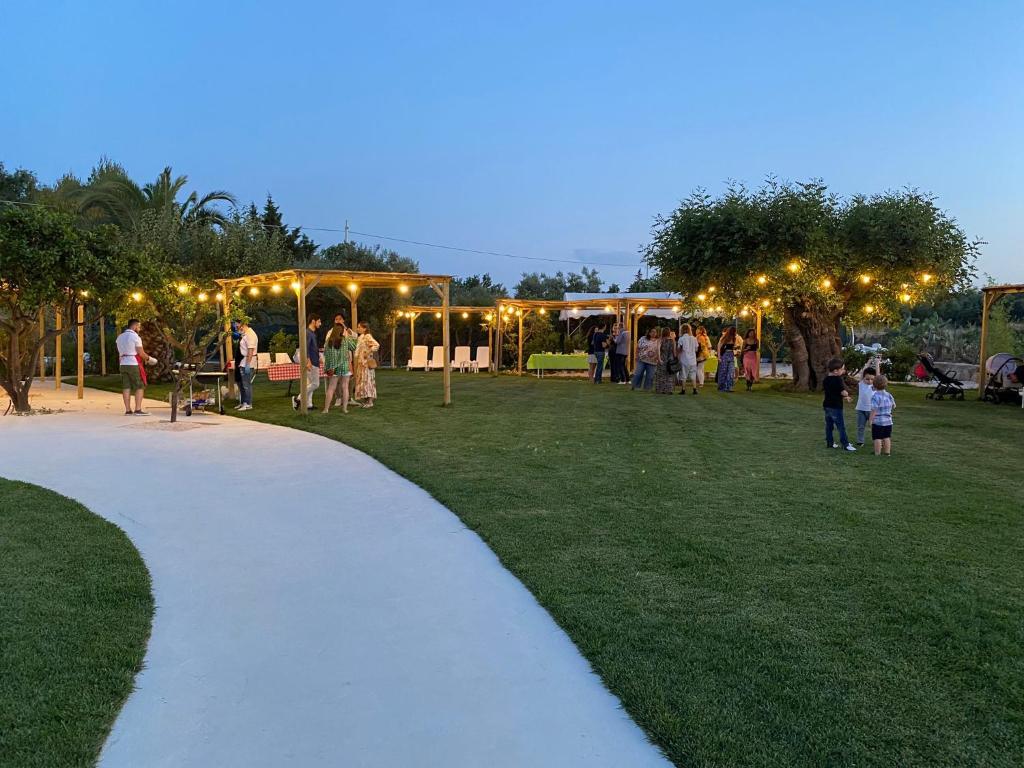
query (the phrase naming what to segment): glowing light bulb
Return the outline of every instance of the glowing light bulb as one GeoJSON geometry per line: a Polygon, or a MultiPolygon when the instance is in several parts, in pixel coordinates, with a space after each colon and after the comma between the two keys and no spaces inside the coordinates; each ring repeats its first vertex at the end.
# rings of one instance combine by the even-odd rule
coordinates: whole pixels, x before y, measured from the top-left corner
{"type": "Polygon", "coordinates": [[[681,311],[681,307],[679,305],[675,305],[672,309],[673,312],[678,313],[681,311]]]}
{"type": "Polygon", "coordinates": [[[908,293],[905,292],[901,294],[900,298],[903,303],[910,303],[912,296],[908,293]]]}
{"type": "Polygon", "coordinates": [[[438,312],[435,313],[435,318],[439,319],[442,317],[442,313],[438,312]]]}
{"type": "Polygon", "coordinates": [[[699,293],[696,298],[700,301],[704,301],[707,297],[705,293],[699,293]]]}
{"type": "Polygon", "coordinates": [[[83,298],[88,298],[89,294],[89,290],[81,290],[79,295],[83,298]]]}
{"type": "Polygon", "coordinates": [[[493,315],[491,313],[487,313],[485,316],[485,320],[489,322],[493,319],[493,315]]]}
{"type": "Polygon", "coordinates": [[[281,293],[282,289],[282,286],[278,284],[273,284],[271,288],[272,293],[277,294],[281,293]]]}
{"type": "Polygon", "coordinates": [[[821,281],[821,284],[822,288],[826,289],[830,289],[832,286],[832,282],[830,279],[826,278],[821,281]]]}
{"type": "Polygon", "coordinates": [[[875,307],[873,305],[869,304],[865,305],[864,309],[865,313],[870,314],[871,314],[875,311],[875,307]]]}
{"type": "Polygon", "coordinates": [[[872,279],[870,275],[864,274],[859,277],[859,281],[864,285],[868,285],[872,279]]]}
{"type": "Polygon", "coordinates": [[[740,316],[742,317],[746,317],[749,315],[749,311],[747,309],[743,309],[742,311],[741,309],[740,316]]]}
{"type": "Polygon", "coordinates": [[[926,284],[930,282],[933,278],[932,274],[927,273],[923,273],[921,276],[921,281],[926,284]]]}
{"type": "Polygon", "coordinates": [[[517,315],[515,316],[522,316],[523,313],[521,309],[517,309],[515,314],[517,315]]]}
{"type": "Polygon", "coordinates": [[[409,290],[409,286],[402,284],[401,283],[398,287],[398,292],[403,295],[408,294],[409,290]]]}
{"type": "Polygon", "coordinates": [[[219,292],[215,295],[215,299],[219,302],[219,301],[223,301],[224,297],[224,293],[219,292]]]}
{"type": "Polygon", "coordinates": [[[716,290],[716,286],[712,285],[708,287],[708,293],[714,293],[716,290]]]}
{"type": "Polygon", "coordinates": [[[249,294],[254,297],[259,296],[260,292],[260,288],[254,286],[249,289],[249,294]]]}
{"type": "Polygon", "coordinates": [[[356,292],[358,289],[358,285],[355,283],[349,283],[348,286],[348,290],[351,292],[356,292]]]}
{"type": "Polygon", "coordinates": [[[189,287],[186,283],[182,283],[177,285],[177,290],[179,294],[183,295],[189,293],[189,287]]]}
{"type": "Polygon", "coordinates": [[[614,311],[612,306],[610,305],[605,305],[604,310],[606,313],[610,313],[614,311]]]}
{"type": "Polygon", "coordinates": [[[131,294],[132,301],[137,302],[141,302],[143,296],[141,292],[136,291],[131,294]]]}
{"type": "Polygon", "coordinates": [[[722,306],[718,306],[714,308],[716,312],[720,313],[723,311],[723,307],[722,306]]]}
{"type": "Polygon", "coordinates": [[[645,307],[641,305],[636,308],[636,313],[640,314],[644,313],[645,309],[645,307]]]}
{"type": "Polygon", "coordinates": [[[469,315],[469,313],[467,312],[462,312],[462,318],[464,319],[468,319],[469,315]]]}
{"type": "Polygon", "coordinates": [[[799,272],[800,268],[800,263],[794,260],[788,263],[787,268],[791,273],[795,273],[799,272]]]}
{"type": "Polygon", "coordinates": [[[547,312],[546,308],[541,308],[538,312],[542,315],[546,315],[547,313],[547,312]]]}
{"type": "Polygon", "coordinates": [[[200,292],[197,296],[197,300],[202,303],[202,302],[206,302],[208,298],[208,294],[204,292],[200,292]]]}
{"type": "Polygon", "coordinates": [[[757,277],[756,282],[760,285],[765,285],[767,282],[767,278],[765,275],[761,275],[757,277]]]}
{"type": "Polygon", "coordinates": [[[771,306],[771,301],[767,299],[763,299],[765,300],[762,300],[761,305],[762,307],[767,308],[771,306]]]}
{"type": "Polygon", "coordinates": [[[299,281],[293,281],[290,285],[291,288],[295,291],[299,291],[301,287],[301,285],[299,281]]]}

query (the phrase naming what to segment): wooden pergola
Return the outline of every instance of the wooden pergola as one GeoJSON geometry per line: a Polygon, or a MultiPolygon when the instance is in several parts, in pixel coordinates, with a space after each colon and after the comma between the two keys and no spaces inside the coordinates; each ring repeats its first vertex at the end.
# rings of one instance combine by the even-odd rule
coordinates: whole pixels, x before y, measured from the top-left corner
{"type": "Polygon", "coordinates": [[[231,360],[231,343],[229,311],[231,298],[234,292],[246,291],[255,296],[268,288],[272,294],[282,294],[287,287],[297,295],[297,316],[299,332],[299,362],[301,374],[299,378],[300,408],[305,415],[308,391],[305,373],[308,363],[304,332],[307,326],[306,299],[311,291],[318,287],[336,287],[351,302],[351,323],[354,327],[358,321],[358,298],[362,291],[369,289],[395,290],[401,295],[408,295],[414,288],[428,286],[433,289],[441,300],[442,336],[445,358],[443,373],[443,405],[451,404],[450,327],[450,284],[453,277],[446,275],[427,275],[416,273],[370,272],[339,270],[293,269],[234,278],[215,280],[222,291],[226,336],[225,341],[226,359],[231,360]]]}
{"type": "MultiPolygon", "coordinates": [[[[442,307],[434,305],[413,305],[400,308],[396,323],[392,326],[391,345],[391,356],[393,366],[397,367],[394,362],[396,354],[395,345],[395,331],[398,319],[409,319],[410,343],[409,355],[411,360],[413,347],[415,346],[415,324],[418,317],[424,314],[434,314],[439,320],[442,316],[442,307]]],[[[488,350],[492,353],[492,336],[490,322],[496,314],[495,306],[449,306],[449,313],[466,319],[470,316],[476,314],[482,315],[489,322],[488,333],[488,350]]]]}
{"type": "MultiPolygon", "coordinates": [[[[701,301],[696,306],[684,304],[683,299],[650,299],[609,296],[581,301],[502,299],[497,302],[497,338],[500,346],[503,323],[511,321],[515,318],[518,322],[518,348],[517,373],[523,375],[523,319],[532,312],[543,314],[554,311],[581,312],[598,312],[615,317],[616,322],[627,325],[631,340],[628,364],[630,368],[634,367],[638,340],[636,335],[639,319],[648,311],[654,309],[666,309],[674,312],[679,316],[697,317],[704,316],[720,316],[723,312],[710,301],[701,301]]],[[[760,306],[740,311],[741,316],[746,313],[754,316],[757,336],[760,340],[763,314],[760,306]]],[[[497,372],[499,368],[500,353],[492,358],[492,370],[497,372]]]]}
{"type": "Polygon", "coordinates": [[[982,308],[979,353],[979,369],[977,381],[978,381],[979,390],[984,391],[986,373],[985,368],[987,349],[987,340],[988,320],[991,308],[998,300],[1004,296],[1015,294],[1024,293],[1024,284],[1007,285],[986,286],[982,288],[982,308]]]}

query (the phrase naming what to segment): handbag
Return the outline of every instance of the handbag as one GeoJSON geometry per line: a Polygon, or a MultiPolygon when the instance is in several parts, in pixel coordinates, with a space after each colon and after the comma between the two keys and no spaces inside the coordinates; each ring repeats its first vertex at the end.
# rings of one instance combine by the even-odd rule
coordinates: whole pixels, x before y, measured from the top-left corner
{"type": "Polygon", "coordinates": [[[378,363],[375,357],[371,356],[372,357],[367,358],[366,365],[367,368],[372,370],[378,368],[378,363]]]}
{"type": "Polygon", "coordinates": [[[666,368],[669,374],[677,374],[681,370],[681,366],[678,359],[675,357],[670,357],[666,363],[666,368]]]}

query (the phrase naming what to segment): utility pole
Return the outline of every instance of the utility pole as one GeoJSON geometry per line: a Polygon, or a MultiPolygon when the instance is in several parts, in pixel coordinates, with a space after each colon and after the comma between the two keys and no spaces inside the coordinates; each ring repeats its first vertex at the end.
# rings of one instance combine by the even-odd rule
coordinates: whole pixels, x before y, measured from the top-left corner
{"type": "Polygon", "coordinates": [[[344,226],[344,244],[348,245],[349,237],[349,223],[346,218],[344,226]]]}

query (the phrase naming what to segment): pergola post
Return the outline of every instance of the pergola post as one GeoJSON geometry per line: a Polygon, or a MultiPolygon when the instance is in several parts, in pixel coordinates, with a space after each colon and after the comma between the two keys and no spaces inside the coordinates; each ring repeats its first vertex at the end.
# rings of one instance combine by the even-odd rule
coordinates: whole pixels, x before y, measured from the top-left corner
{"type": "Polygon", "coordinates": [[[391,333],[391,357],[390,355],[391,363],[391,369],[396,369],[396,341],[397,319],[395,319],[392,324],[391,333]]]}
{"type": "Polygon", "coordinates": [[[446,407],[451,404],[451,366],[450,343],[450,281],[446,280],[442,285],[443,338],[444,359],[443,374],[443,382],[444,394],[443,403],[446,407]]]}
{"type": "Polygon", "coordinates": [[[992,306],[1000,295],[994,291],[991,292],[982,290],[982,307],[979,352],[979,366],[977,380],[979,392],[983,394],[984,390],[985,366],[987,351],[987,341],[988,319],[989,313],[992,306]]]}
{"type": "MultiPolygon", "coordinates": [[[[39,356],[39,379],[45,379],[46,370],[45,357],[46,347],[44,342],[41,348],[39,356]]],[[[39,318],[39,338],[42,340],[45,336],[45,326],[46,318],[45,307],[40,309],[39,318]]]]}
{"type": "Polygon", "coordinates": [[[107,376],[107,370],[106,348],[105,339],[105,318],[102,314],[99,318],[99,336],[100,358],[100,372],[102,376],[107,376]]]}
{"type": "Polygon", "coordinates": [[[758,307],[755,311],[755,333],[760,349],[762,329],[762,323],[763,313],[761,309],[758,307]]]}
{"type": "Polygon", "coordinates": [[[84,304],[78,303],[76,311],[76,327],[77,367],[76,375],[77,393],[77,399],[84,399],[84,344],[85,340],[84,327],[84,304]]]}
{"type": "MultiPolygon", "coordinates": [[[[223,355],[224,353],[224,369],[225,372],[233,359],[233,352],[230,313],[230,300],[231,292],[225,288],[223,292],[224,332],[223,355]]],[[[235,387],[234,376],[227,376],[226,379],[229,397],[235,397],[235,387]]]]}
{"type": "Polygon", "coordinates": [[[299,411],[304,415],[308,413],[307,401],[308,389],[308,380],[307,371],[309,364],[307,349],[306,293],[306,285],[305,274],[300,272],[298,276],[297,316],[299,332],[299,396],[300,400],[299,411]]]}
{"type": "Polygon", "coordinates": [[[354,329],[358,324],[358,290],[353,292],[350,296],[351,316],[351,327],[354,329]]]}
{"type": "Polygon", "coordinates": [[[501,356],[503,347],[502,340],[502,334],[503,314],[504,306],[500,304],[496,304],[495,348],[492,363],[492,372],[496,375],[500,372],[501,356]]]}
{"type": "Polygon", "coordinates": [[[415,328],[415,320],[418,313],[412,312],[409,313],[410,331],[410,346],[409,359],[413,360],[413,352],[415,344],[415,338],[414,334],[415,328]]]}
{"type": "Polygon", "coordinates": [[[521,376],[523,373],[523,330],[524,314],[522,309],[517,310],[518,318],[518,336],[517,340],[518,348],[518,353],[517,374],[521,376]]]}
{"type": "Polygon", "coordinates": [[[55,364],[54,368],[55,390],[61,389],[62,367],[62,332],[63,328],[62,315],[60,308],[55,308],[55,329],[57,333],[55,341],[55,364]]]}

